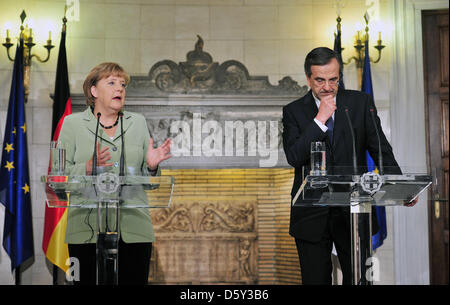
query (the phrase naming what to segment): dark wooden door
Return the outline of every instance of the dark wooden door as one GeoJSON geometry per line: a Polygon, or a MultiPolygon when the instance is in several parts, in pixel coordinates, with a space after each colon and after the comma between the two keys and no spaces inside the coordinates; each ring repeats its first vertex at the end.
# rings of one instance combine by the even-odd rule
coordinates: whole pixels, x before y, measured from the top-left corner
{"type": "Polygon", "coordinates": [[[429,166],[432,171],[436,170],[436,183],[430,192],[431,198],[448,199],[444,201],[433,200],[429,201],[430,278],[431,284],[449,284],[449,208],[448,204],[449,188],[449,28],[448,24],[449,18],[448,10],[422,11],[423,46],[424,56],[425,98],[426,117],[428,130],[427,134],[428,140],[428,156],[429,166]]]}

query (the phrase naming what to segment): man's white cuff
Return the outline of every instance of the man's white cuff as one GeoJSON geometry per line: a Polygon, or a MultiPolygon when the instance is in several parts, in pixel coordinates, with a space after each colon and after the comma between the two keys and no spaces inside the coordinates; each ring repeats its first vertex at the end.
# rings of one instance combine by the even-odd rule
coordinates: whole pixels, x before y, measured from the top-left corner
{"type": "Polygon", "coordinates": [[[314,120],[319,127],[320,127],[323,132],[326,132],[328,129],[328,127],[315,118],[314,119],[314,120]]]}

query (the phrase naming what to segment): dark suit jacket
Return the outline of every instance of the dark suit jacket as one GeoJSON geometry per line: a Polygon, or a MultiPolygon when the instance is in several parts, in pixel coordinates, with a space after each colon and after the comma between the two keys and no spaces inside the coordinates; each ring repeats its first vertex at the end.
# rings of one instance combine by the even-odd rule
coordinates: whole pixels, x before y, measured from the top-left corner
{"type": "MultiPolygon", "coordinates": [[[[313,120],[318,112],[311,90],[301,98],[283,107],[283,147],[289,164],[295,168],[295,175],[291,195],[293,199],[302,182],[302,166],[310,166],[310,143],[314,141],[323,141],[327,143],[327,168],[333,166],[345,166],[351,169],[353,164],[352,159],[353,154],[351,132],[346,118],[345,107],[349,109],[349,115],[353,126],[355,137],[358,168],[367,171],[366,158],[367,149],[378,167],[378,141],[369,109],[373,109],[380,134],[384,167],[396,167],[391,173],[401,173],[390,146],[382,130],[373,100],[369,95],[358,91],[339,89],[336,98],[337,109],[335,113],[334,121],[333,144],[329,141],[327,136],[313,120]]],[[[319,241],[326,227],[327,219],[329,211],[329,207],[291,207],[290,224],[290,234],[296,238],[313,242],[319,241]]],[[[373,233],[377,233],[378,229],[375,212],[372,216],[373,233]]],[[[343,208],[344,213],[349,213],[349,208],[343,208]]]]}

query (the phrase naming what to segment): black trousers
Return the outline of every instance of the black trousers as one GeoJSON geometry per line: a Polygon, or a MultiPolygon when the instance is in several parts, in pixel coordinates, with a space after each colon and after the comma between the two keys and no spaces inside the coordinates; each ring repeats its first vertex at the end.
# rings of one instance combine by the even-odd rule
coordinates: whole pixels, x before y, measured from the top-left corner
{"type": "MultiPolygon", "coordinates": [[[[146,285],[148,282],[149,269],[152,247],[152,243],[125,243],[120,237],[119,242],[119,258],[118,267],[119,271],[118,279],[119,285],[146,285]]],[[[96,285],[96,244],[93,243],[89,244],[68,244],[69,254],[70,257],[75,257],[79,260],[80,272],[80,281],[73,281],[74,285],[96,285]]]]}
{"type": "Polygon", "coordinates": [[[335,244],[336,249],[343,276],[343,285],[350,285],[352,273],[351,268],[351,237],[349,219],[345,219],[350,216],[343,212],[341,208],[333,207],[330,211],[327,222],[327,226],[320,241],[316,243],[312,243],[307,241],[296,239],[297,250],[299,256],[302,278],[302,283],[306,285],[332,285],[332,266],[331,255],[333,243],[335,244]]]}

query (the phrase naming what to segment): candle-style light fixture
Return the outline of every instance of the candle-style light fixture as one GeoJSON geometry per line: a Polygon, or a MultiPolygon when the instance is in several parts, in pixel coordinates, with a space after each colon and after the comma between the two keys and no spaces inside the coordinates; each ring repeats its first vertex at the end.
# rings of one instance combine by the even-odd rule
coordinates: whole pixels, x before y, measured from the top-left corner
{"type": "MultiPolygon", "coordinates": [[[[358,30],[355,36],[355,42],[354,47],[357,54],[348,59],[348,61],[343,61],[344,65],[350,64],[354,60],[356,64],[358,77],[358,85],[360,89],[362,81],[362,76],[365,54],[364,50],[365,46],[365,42],[369,40],[369,25],[368,27],[369,19],[369,15],[366,11],[364,17],[366,25],[365,29],[365,33],[363,34],[358,30]]],[[[378,36],[377,44],[373,47],[377,50],[377,59],[370,58],[371,63],[378,63],[381,58],[382,49],[386,46],[382,44],[381,33],[379,31],[378,36]]],[[[341,18],[338,14],[337,23],[337,28],[340,29],[341,27],[341,18]]]]}
{"type": "MultiPolygon", "coordinates": [[[[47,55],[45,59],[41,59],[37,54],[32,54],[31,49],[36,45],[33,41],[33,35],[32,28],[27,26],[29,25],[24,26],[24,22],[27,16],[24,10],[23,10],[20,16],[21,22],[19,39],[23,39],[24,45],[24,88],[25,102],[27,102],[29,92],[30,76],[30,70],[32,59],[34,56],[39,62],[44,63],[49,60],[50,56],[51,49],[55,47],[52,45],[51,34],[50,30],[47,42],[44,47],[47,51],[47,55]]],[[[10,54],[10,48],[14,45],[11,41],[9,30],[7,28],[5,43],[2,44],[6,49],[8,60],[14,61],[10,54]]]]}

